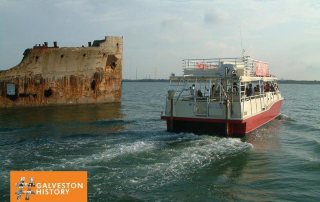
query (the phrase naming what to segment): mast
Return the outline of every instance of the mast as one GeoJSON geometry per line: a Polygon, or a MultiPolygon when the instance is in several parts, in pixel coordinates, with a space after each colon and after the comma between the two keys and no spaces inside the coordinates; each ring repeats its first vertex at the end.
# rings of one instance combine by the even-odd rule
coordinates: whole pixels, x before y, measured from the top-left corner
{"type": "Polygon", "coordinates": [[[137,77],[138,72],[138,68],[136,66],[136,80],[138,79],[138,75],[137,77]]]}
{"type": "Polygon", "coordinates": [[[242,31],[242,27],[240,24],[240,35],[241,49],[241,54],[243,59],[245,56],[245,49],[243,47],[243,42],[242,31]]]}
{"type": "Polygon", "coordinates": [[[228,81],[227,79],[228,69],[226,66],[225,71],[225,90],[226,98],[225,103],[226,107],[225,122],[225,131],[227,138],[229,135],[229,102],[228,87],[228,81]]]}

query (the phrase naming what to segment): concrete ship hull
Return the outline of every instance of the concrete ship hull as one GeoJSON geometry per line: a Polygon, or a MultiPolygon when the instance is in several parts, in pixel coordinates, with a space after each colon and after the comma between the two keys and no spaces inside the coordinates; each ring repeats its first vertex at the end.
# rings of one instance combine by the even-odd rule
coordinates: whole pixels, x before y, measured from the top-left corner
{"type": "Polygon", "coordinates": [[[123,41],[122,37],[105,37],[105,40],[95,40],[91,46],[91,42],[88,43],[88,47],[65,47],[59,48],[55,42],[54,47],[48,47],[46,42],[42,45],[36,45],[31,49],[27,49],[24,53],[24,57],[19,65],[7,70],[0,71],[0,107],[20,107],[58,105],[104,103],[117,102],[121,101],[122,62],[122,51],[123,41]]]}

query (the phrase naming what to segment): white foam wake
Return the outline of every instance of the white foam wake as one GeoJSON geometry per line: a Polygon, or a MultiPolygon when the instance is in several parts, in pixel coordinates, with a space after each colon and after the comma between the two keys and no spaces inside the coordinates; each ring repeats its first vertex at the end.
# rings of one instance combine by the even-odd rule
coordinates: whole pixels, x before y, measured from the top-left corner
{"type": "Polygon", "coordinates": [[[140,189],[147,190],[151,190],[168,183],[175,181],[189,173],[195,172],[208,165],[239,154],[249,150],[253,147],[251,144],[243,142],[239,139],[219,138],[217,137],[203,136],[199,139],[186,142],[182,142],[183,146],[178,148],[167,148],[159,153],[159,160],[152,164],[142,165],[137,165],[134,170],[125,168],[118,168],[114,174],[105,177],[114,182],[114,177],[118,177],[122,187],[133,186],[140,189]]]}

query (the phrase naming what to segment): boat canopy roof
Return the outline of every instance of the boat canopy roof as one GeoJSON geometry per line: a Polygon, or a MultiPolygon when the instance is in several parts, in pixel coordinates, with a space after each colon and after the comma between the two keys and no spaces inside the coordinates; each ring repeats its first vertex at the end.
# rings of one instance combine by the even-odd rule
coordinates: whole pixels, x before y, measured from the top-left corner
{"type": "MultiPolygon", "coordinates": [[[[218,76],[212,77],[214,76],[200,76],[202,77],[196,76],[171,76],[170,79],[172,81],[179,81],[183,80],[196,81],[202,81],[213,80],[225,78],[225,77],[218,76]]],[[[267,77],[254,77],[242,76],[238,78],[240,80],[238,81],[244,82],[261,81],[267,81],[265,82],[271,81],[275,81],[279,80],[277,78],[273,76],[267,77]]],[[[228,77],[226,78],[230,79],[233,77],[228,77]]]]}
{"type": "Polygon", "coordinates": [[[250,56],[244,56],[240,58],[223,58],[201,59],[183,59],[183,76],[174,76],[174,75],[169,78],[172,80],[206,80],[210,79],[233,78],[237,78],[244,82],[248,82],[258,80],[273,81],[278,79],[269,73],[269,63],[261,61],[250,58],[250,56]]]}

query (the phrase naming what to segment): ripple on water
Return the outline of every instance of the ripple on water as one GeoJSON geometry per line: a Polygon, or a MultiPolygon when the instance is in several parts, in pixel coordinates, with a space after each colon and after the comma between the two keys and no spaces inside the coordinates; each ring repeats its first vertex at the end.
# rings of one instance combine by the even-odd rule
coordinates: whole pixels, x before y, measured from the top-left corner
{"type": "MultiPolygon", "coordinates": [[[[177,136],[176,141],[180,143],[181,145],[174,144],[172,147],[172,140],[169,141],[169,145],[164,146],[164,145],[159,146],[157,140],[153,143],[151,148],[145,147],[139,143],[140,146],[129,149],[131,147],[126,147],[126,153],[135,154],[139,150],[141,155],[145,158],[150,158],[154,161],[144,162],[142,163],[138,161],[134,162],[130,161],[130,165],[109,168],[105,175],[100,175],[92,176],[92,179],[101,186],[106,186],[106,182],[110,184],[117,184],[118,190],[140,190],[147,191],[153,190],[168,183],[172,183],[191,173],[211,164],[218,162],[224,159],[233,157],[249,150],[253,147],[251,144],[240,141],[240,139],[235,139],[221,138],[206,136],[196,136],[188,134],[190,141],[181,140],[181,135],[177,136]]],[[[138,160],[141,158],[133,158],[130,155],[125,158],[138,160]]],[[[120,149],[117,153],[122,153],[120,149]]]]}

